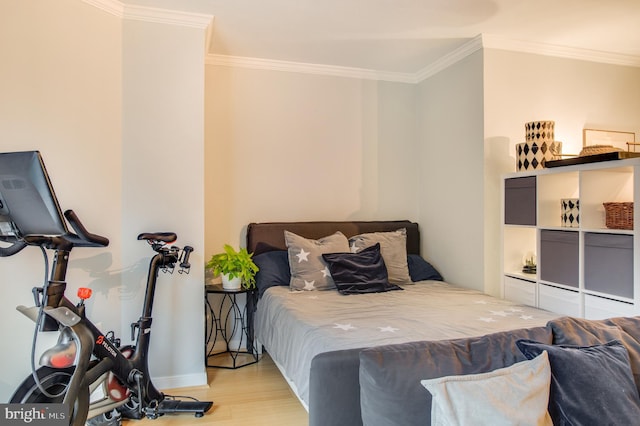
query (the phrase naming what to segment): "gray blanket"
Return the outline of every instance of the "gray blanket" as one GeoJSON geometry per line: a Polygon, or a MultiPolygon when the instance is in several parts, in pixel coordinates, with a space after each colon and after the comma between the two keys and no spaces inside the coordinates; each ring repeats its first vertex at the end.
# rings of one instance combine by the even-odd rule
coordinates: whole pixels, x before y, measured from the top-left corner
{"type": "Polygon", "coordinates": [[[403,291],[344,296],[335,291],[291,292],[288,287],[271,287],[258,302],[255,324],[256,337],[292,382],[298,395],[304,403],[308,404],[310,367],[312,358],[320,353],[345,349],[361,348],[415,341],[451,339],[544,325],[559,315],[489,296],[479,292],[436,281],[424,281],[403,287],[403,291]]]}

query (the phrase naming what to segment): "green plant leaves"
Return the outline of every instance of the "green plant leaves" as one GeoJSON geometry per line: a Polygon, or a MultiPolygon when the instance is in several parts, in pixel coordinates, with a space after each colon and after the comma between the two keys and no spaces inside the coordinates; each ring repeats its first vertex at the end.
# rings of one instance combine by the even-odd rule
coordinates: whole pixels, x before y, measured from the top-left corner
{"type": "Polygon", "coordinates": [[[228,244],[224,244],[224,252],[214,254],[206,264],[206,268],[212,270],[215,276],[222,274],[228,274],[230,278],[240,277],[245,288],[250,289],[255,288],[255,275],[259,269],[252,259],[252,253],[248,253],[247,248],[242,248],[238,251],[228,244]]]}

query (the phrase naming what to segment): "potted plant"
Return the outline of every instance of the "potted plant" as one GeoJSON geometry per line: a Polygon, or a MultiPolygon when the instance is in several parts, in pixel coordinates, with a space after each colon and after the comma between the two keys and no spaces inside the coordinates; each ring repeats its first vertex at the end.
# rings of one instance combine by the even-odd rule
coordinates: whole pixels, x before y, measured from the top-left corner
{"type": "Polygon", "coordinates": [[[224,248],[224,252],[214,254],[206,264],[206,268],[213,271],[214,276],[221,275],[224,289],[239,289],[241,284],[247,289],[251,289],[255,288],[255,275],[259,268],[252,260],[252,256],[244,247],[237,251],[229,245],[225,243],[224,248]]]}

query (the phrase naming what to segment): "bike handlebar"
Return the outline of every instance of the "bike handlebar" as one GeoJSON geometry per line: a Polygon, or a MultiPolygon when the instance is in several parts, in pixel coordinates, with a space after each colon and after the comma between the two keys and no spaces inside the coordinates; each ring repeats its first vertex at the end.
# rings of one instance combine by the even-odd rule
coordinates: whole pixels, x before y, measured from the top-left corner
{"type": "Polygon", "coordinates": [[[7,247],[0,247],[0,257],[8,257],[16,254],[29,245],[38,246],[43,246],[50,249],[55,249],[70,250],[74,247],[104,247],[108,246],[109,242],[107,238],[88,232],[75,213],[71,210],[66,210],[64,215],[77,234],[69,232],[63,235],[56,236],[40,235],[29,235],[21,237],[13,237],[3,240],[12,243],[7,247]]]}
{"type": "Polygon", "coordinates": [[[183,249],[184,254],[182,260],[180,264],[180,267],[184,269],[189,269],[190,267],[189,258],[191,253],[194,249],[193,247],[189,246],[185,246],[183,249]]]}
{"type": "Polygon", "coordinates": [[[11,246],[5,247],[0,247],[0,257],[8,257],[18,253],[19,252],[27,246],[28,244],[22,241],[15,241],[17,242],[13,242],[11,246]]]}
{"type": "Polygon", "coordinates": [[[104,247],[108,246],[109,242],[108,238],[88,232],[80,221],[78,217],[73,210],[67,210],[64,214],[66,218],[82,241],[83,242],[73,244],[77,246],[90,247],[104,247]],[[86,244],[81,243],[85,242],[86,244]]]}
{"type": "MultiPolygon", "coordinates": [[[[22,239],[11,237],[11,240],[3,240],[12,243],[7,247],[0,247],[0,257],[6,257],[14,255],[21,251],[28,245],[41,246],[51,249],[57,249],[70,250],[74,247],[105,247],[109,245],[109,239],[105,237],[89,232],[84,226],[73,210],[66,210],[64,215],[76,234],[70,233],[58,236],[48,236],[32,235],[26,236],[22,239]]],[[[157,232],[155,233],[143,233],[138,236],[138,240],[146,240],[154,245],[154,250],[158,251],[165,244],[175,242],[177,238],[176,234],[172,232],[157,232]]],[[[180,260],[180,267],[188,270],[190,267],[189,258],[191,253],[194,249],[190,246],[186,246],[182,249],[184,254],[180,260]]]]}

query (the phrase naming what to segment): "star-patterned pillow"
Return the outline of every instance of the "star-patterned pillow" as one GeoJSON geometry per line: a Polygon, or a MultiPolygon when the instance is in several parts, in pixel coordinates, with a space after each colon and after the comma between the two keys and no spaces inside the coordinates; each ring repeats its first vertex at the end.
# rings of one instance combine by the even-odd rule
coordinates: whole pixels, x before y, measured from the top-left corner
{"type": "Polygon", "coordinates": [[[340,232],[315,240],[305,238],[289,231],[284,231],[285,242],[288,249],[288,257],[291,274],[290,287],[293,290],[327,290],[336,288],[335,284],[330,274],[327,264],[321,256],[325,253],[336,253],[340,252],[345,253],[349,253],[349,243],[345,235],[340,232]]]}
{"type": "Polygon", "coordinates": [[[406,243],[406,228],[402,228],[395,231],[389,232],[379,232],[367,233],[354,236],[349,239],[351,250],[355,254],[363,249],[372,246],[377,243],[380,243],[381,251],[388,273],[389,282],[393,284],[410,284],[413,282],[409,273],[406,243]]]}

